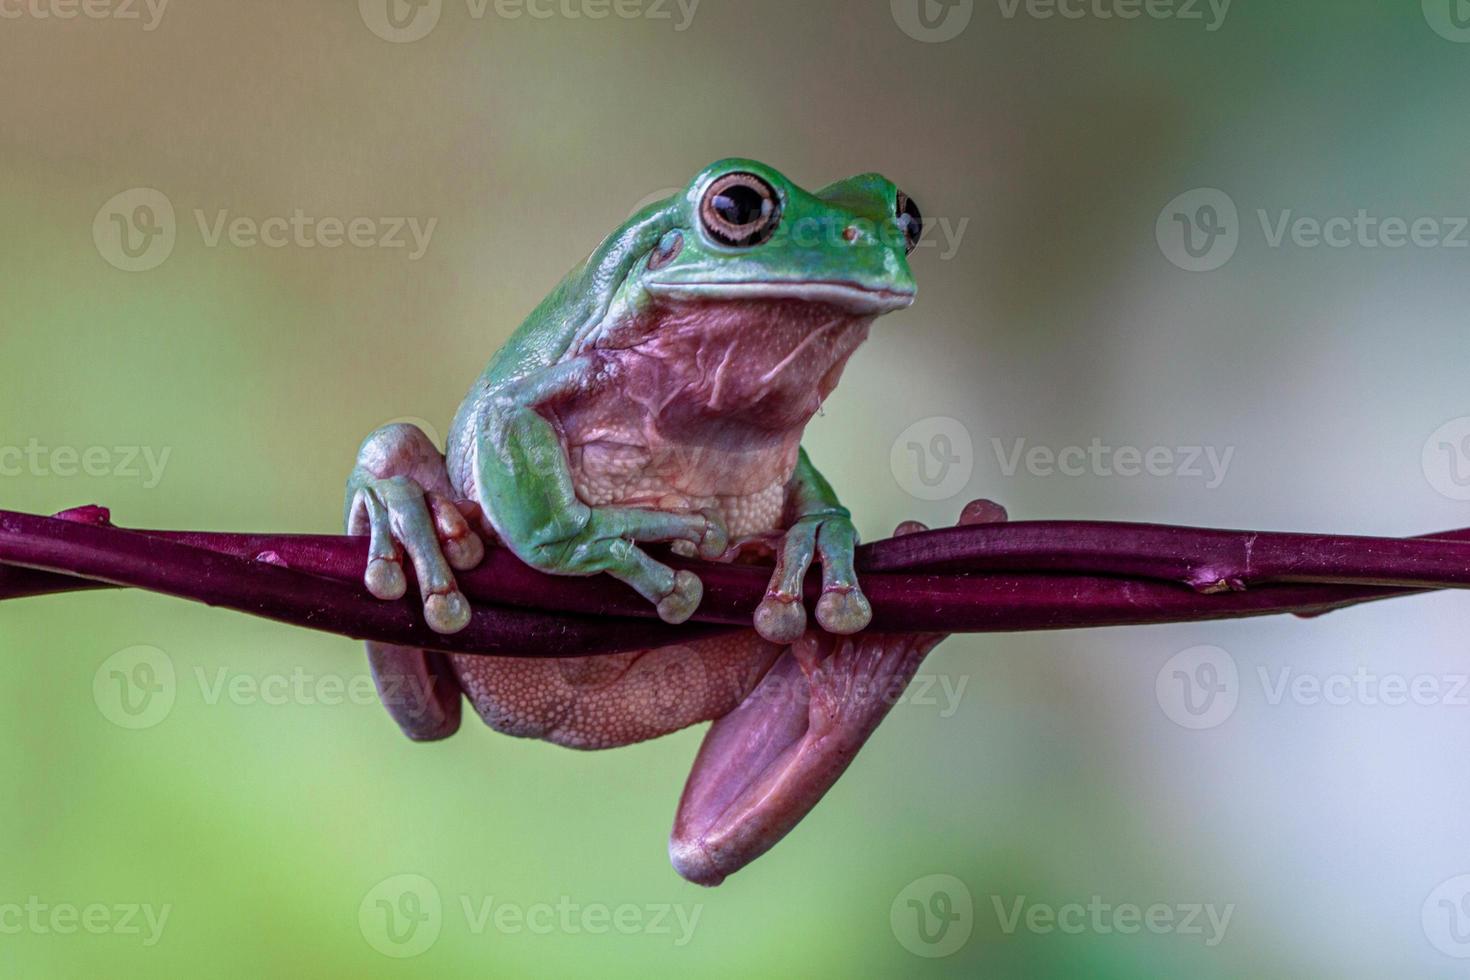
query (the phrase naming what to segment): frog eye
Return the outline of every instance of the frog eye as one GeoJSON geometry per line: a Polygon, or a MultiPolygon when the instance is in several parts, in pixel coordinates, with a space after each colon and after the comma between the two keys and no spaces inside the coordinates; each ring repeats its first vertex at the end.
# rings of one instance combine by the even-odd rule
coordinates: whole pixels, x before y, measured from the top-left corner
{"type": "Polygon", "coordinates": [[[924,220],[918,205],[906,194],[899,190],[897,197],[896,217],[899,228],[904,234],[907,253],[911,254],[918,245],[923,233],[924,220]]]}
{"type": "Polygon", "coordinates": [[[722,244],[735,247],[751,247],[765,242],[773,235],[780,220],[780,201],[775,189],[764,180],[750,173],[738,172],[724,175],[713,182],[705,194],[700,210],[702,223],[710,236],[722,244]]]}

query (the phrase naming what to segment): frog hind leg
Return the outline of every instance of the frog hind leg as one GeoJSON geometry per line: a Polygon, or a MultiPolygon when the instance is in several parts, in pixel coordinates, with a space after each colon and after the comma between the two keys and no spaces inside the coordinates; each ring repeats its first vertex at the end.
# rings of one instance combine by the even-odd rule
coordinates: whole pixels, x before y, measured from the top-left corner
{"type": "MultiPolygon", "coordinates": [[[[713,887],[775,845],[813,809],[845,770],[903,692],[926,655],[945,638],[941,635],[860,633],[842,637],[812,628],[790,646],[739,707],[712,724],[698,753],[680,801],[669,845],[670,859],[683,878],[713,887]]],[[[976,501],[965,508],[960,524],[985,523],[1004,519],[1004,512],[987,501],[976,501]]],[[[923,529],[911,521],[899,527],[900,534],[923,529]]]]}
{"type": "Polygon", "coordinates": [[[462,694],[453,671],[444,653],[369,641],[366,645],[371,672],[380,700],[405,734],[414,741],[437,741],[453,735],[461,724],[462,694]]]}

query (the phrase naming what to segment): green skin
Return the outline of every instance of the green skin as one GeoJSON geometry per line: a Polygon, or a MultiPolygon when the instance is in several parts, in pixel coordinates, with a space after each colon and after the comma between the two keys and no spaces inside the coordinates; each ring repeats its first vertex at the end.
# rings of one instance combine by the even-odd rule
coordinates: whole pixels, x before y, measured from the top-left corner
{"type": "Polygon", "coordinates": [[[409,737],[432,741],[457,729],[462,689],[489,723],[501,730],[590,749],[625,744],[711,718],[717,720],[686,791],[670,852],[681,874],[711,885],[767,849],[813,806],[887,710],[887,703],[841,704],[821,720],[785,705],[757,711],[744,698],[783,670],[811,686],[813,702],[855,680],[905,680],[939,638],[856,637],[872,618],[852,564],[858,537],[848,512],[799,446],[800,435],[875,317],[911,304],[915,295],[896,186],[878,174],[853,177],[812,194],[755,160],[720,160],[696,176],[685,192],[642,210],[611,235],[546,298],[491,361],[457,413],[444,456],[412,426],[388,426],[365,441],[347,488],[347,527],[372,539],[365,581],[372,594],[388,601],[405,595],[404,553],[415,569],[429,626],[447,635],[465,627],[471,612],[453,577],[481,561],[485,539],[500,543],[537,570],[560,575],[609,574],[642,594],[668,623],[685,622],[700,604],[701,581],[652,558],[639,543],[672,542],[677,551],[727,561],[751,550],[774,549],[776,568],[747,640],[677,652],[684,662],[742,671],[733,699],[698,683],[658,695],[672,702],[650,718],[648,688],[637,686],[633,664],[677,664],[664,650],[570,662],[458,657],[369,643],[371,662],[388,706],[409,737]],[[776,193],[778,215],[770,238],[736,244],[721,242],[705,207],[713,185],[733,174],[755,175],[776,193]],[[800,595],[812,564],[821,566],[822,593],[812,631],[800,595]],[[729,748],[757,737],[794,749],[784,755],[729,748]],[[579,728],[564,721],[590,708],[612,715],[579,728]],[[420,698],[388,698],[389,687],[425,691],[420,698]],[[756,802],[736,807],[731,798],[759,790],[756,802]]]}

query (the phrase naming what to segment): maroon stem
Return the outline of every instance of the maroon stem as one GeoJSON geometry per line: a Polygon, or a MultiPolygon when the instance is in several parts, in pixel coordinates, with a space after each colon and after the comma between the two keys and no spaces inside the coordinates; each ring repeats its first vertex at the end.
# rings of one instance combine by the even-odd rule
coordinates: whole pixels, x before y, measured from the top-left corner
{"type": "MultiPolygon", "coordinates": [[[[1326,536],[1090,522],[1021,522],[936,530],[878,542],[860,549],[859,565],[878,631],[997,632],[1176,622],[1290,613],[1313,615],[1354,604],[1433,588],[1470,588],[1470,530],[1413,539],[1326,536]]],[[[672,628],[651,620],[652,607],[631,590],[611,579],[549,576],[533,571],[503,548],[491,548],[482,566],[459,576],[462,589],[477,607],[470,628],[449,638],[425,628],[415,599],[381,603],[360,586],[367,541],[353,537],[126,531],[109,526],[101,508],[87,508],[57,519],[0,511],[0,599],[114,585],[143,588],[339,634],[453,651],[522,656],[579,656],[684,641],[748,623],[770,573],[764,566],[700,563],[668,556],[672,563],[699,571],[707,590],[694,625],[672,628]]]]}

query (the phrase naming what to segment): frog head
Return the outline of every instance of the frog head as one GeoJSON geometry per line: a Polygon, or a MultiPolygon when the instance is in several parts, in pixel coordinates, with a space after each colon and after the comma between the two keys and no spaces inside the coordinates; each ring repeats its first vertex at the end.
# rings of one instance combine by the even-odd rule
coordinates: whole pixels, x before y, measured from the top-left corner
{"type": "Polygon", "coordinates": [[[583,268],[584,286],[603,300],[585,322],[569,353],[632,351],[658,361],[689,401],[728,417],[755,414],[766,427],[800,428],[835,385],[842,368],[876,316],[912,305],[917,289],[907,260],[923,232],[923,219],[916,204],[887,179],[874,173],[855,177],[809,192],[770,166],[733,157],[704,168],[682,192],[643,209],[599,248],[583,268]]]}
{"type": "Polygon", "coordinates": [[[650,209],[670,225],[646,259],[632,270],[627,284],[651,300],[704,301],[777,300],[823,304],[854,315],[874,316],[911,305],[917,290],[907,260],[923,228],[918,207],[892,183],[876,173],[854,177],[810,193],[774,169],[749,159],[726,159],[703,170],[682,193],[650,209]]]}

